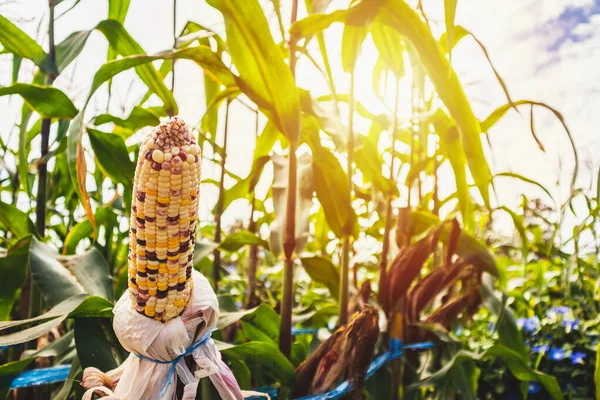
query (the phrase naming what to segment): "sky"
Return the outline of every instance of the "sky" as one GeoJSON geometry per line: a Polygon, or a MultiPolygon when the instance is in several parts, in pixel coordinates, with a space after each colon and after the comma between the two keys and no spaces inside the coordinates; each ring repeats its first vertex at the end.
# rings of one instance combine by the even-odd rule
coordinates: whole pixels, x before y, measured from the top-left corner
{"type": "MultiPolygon", "coordinates": [[[[526,99],[542,101],[561,111],[575,139],[580,158],[578,185],[588,187],[591,178],[596,176],[600,162],[597,128],[600,124],[600,56],[598,35],[600,31],[600,0],[510,0],[502,2],[487,0],[458,0],[456,23],[471,31],[486,47],[495,66],[505,81],[514,100],[526,99]]],[[[559,201],[568,195],[568,184],[573,167],[573,152],[560,124],[552,113],[539,109],[534,114],[536,131],[546,150],[541,152],[529,132],[529,108],[522,108],[521,114],[510,111],[488,134],[493,148],[487,150],[493,172],[515,172],[543,183],[559,201]]],[[[453,63],[478,118],[482,119],[507,101],[481,50],[472,39],[466,38],[453,51],[453,63]]],[[[149,54],[170,48],[172,44],[172,2],[163,0],[133,0],[124,26],[149,54]]],[[[81,106],[88,92],[93,74],[106,59],[107,43],[102,34],[95,32],[91,36],[82,54],[54,84],[69,93],[77,108],[81,106]]],[[[237,175],[246,176],[252,161],[254,114],[234,102],[230,112],[230,139],[227,168],[237,175]]],[[[175,93],[182,117],[191,125],[197,125],[204,111],[202,71],[194,64],[185,60],[177,63],[175,93]]],[[[47,2],[43,0],[0,0],[0,12],[45,46],[47,39],[38,27],[47,23],[47,2]]],[[[90,29],[107,16],[107,2],[84,0],[56,22],[56,41],[60,42],[72,31],[90,29]]],[[[111,113],[122,116],[129,114],[130,108],[147,90],[132,71],[121,75],[114,80],[111,113]]],[[[220,13],[201,0],[178,0],[177,31],[190,19],[222,33],[224,29],[220,13]]],[[[368,39],[363,49],[364,55],[357,67],[357,98],[375,112],[379,107],[372,92],[370,75],[365,79],[374,63],[374,46],[368,39]]],[[[522,193],[532,196],[543,196],[542,192],[526,184],[503,178],[495,182],[497,203],[515,207],[522,193]]],[[[0,102],[0,133],[4,139],[10,136],[21,105],[17,98],[1,97],[0,102]]],[[[305,59],[298,63],[298,81],[315,94],[326,94],[326,84],[305,59]]],[[[443,0],[422,0],[434,31],[441,34],[444,24],[443,0]]],[[[210,220],[217,189],[204,184],[201,197],[201,219],[210,220]]],[[[11,56],[0,56],[0,85],[10,85],[11,56]]],[[[90,116],[105,110],[107,95],[104,89],[92,98],[90,116]]],[[[348,91],[349,79],[339,66],[333,66],[340,94],[348,91]]],[[[233,205],[224,217],[232,224],[236,218],[247,218],[247,207],[233,205]]],[[[206,162],[203,171],[203,178],[218,176],[218,167],[206,162]]],[[[260,0],[273,26],[277,23],[269,0],[260,0]]],[[[334,26],[329,30],[327,39],[335,42],[341,40],[341,28],[334,26]]],[[[263,196],[272,172],[268,165],[258,196],[263,196]]],[[[31,79],[31,65],[25,64],[19,80],[26,82],[31,79]]],[[[452,177],[442,177],[442,190],[452,191],[452,177]]],[[[57,8],[57,15],[72,5],[75,0],[66,0],[57,8]]],[[[284,1],[283,18],[289,20],[289,2],[284,1]]],[[[367,127],[359,118],[356,129],[365,132],[367,127]]],[[[345,2],[333,0],[332,8],[343,6],[345,2]]],[[[409,108],[403,106],[400,115],[409,116],[409,108]]]]}

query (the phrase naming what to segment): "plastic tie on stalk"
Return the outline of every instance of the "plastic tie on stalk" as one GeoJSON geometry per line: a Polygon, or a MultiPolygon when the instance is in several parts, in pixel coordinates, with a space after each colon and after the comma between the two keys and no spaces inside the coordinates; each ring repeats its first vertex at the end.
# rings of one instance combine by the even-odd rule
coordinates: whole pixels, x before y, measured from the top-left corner
{"type": "Polygon", "coordinates": [[[211,335],[214,329],[208,331],[201,337],[186,348],[185,352],[179,355],[172,360],[168,361],[163,361],[154,359],[140,354],[134,353],[137,357],[145,360],[160,364],[170,364],[169,375],[168,373],[167,379],[164,383],[162,388],[160,392],[161,399],[165,394],[166,390],[173,380],[175,369],[180,360],[184,359],[187,356],[192,355],[195,350],[200,347],[204,345],[211,339],[211,335]]]}
{"type": "Polygon", "coordinates": [[[14,377],[10,383],[10,390],[55,383],[62,382],[67,379],[71,366],[69,365],[60,365],[54,367],[25,371],[14,377]]]}
{"type": "MultiPolygon", "coordinates": [[[[423,342],[406,345],[403,344],[402,340],[396,339],[391,339],[389,343],[389,350],[376,358],[369,366],[365,379],[369,378],[373,375],[387,362],[402,357],[405,350],[426,350],[434,347],[434,342],[423,342]]],[[[320,394],[305,396],[295,400],[332,400],[339,399],[350,391],[353,385],[348,381],[345,381],[329,392],[320,394]]],[[[267,387],[265,388],[257,389],[257,391],[268,393],[272,399],[276,399],[275,392],[272,387],[267,387]]],[[[246,400],[251,400],[258,399],[258,397],[251,397],[246,400]]]]}
{"type": "Polygon", "coordinates": [[[307,335],[314,335],[318,334],[319,330],[318,328],[292,328],[292,335],[294,336],[307,335]]]}

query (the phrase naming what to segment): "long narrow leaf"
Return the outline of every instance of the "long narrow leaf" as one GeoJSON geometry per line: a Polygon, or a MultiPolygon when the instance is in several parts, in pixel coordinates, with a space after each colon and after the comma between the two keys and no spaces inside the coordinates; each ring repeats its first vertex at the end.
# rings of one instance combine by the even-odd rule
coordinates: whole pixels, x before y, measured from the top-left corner
{"type": "Polygon", "coordinates": [[[65,93],[58,89],[53,87],[47,87],[21,83],[17,83],[13,85],[5,87],[0,87],[0,96],[17,94],[21,96],[29,107],[38,113],[44,118],[50,118],[73,119],[77,114],[77,109],[65,93]]]}
{"type": "Polygon", "coordinates": [[[3,16],[0,13],[0,42],[8,52],[18,55],[18,56],[32,60],[39,68],[50,75],[57,76],[58,72],[57,68],[48,55],[37,42],[3,16]]]}
{"type": "MultiPolygon", "coordinates": [[[[482,132],[488,132],[506,113],[511,108],[515,108],[521,105],[526,105],[542,107],[552,112],[559,121],[563,127],[572,147],[574,156],[574,168],[571,180],[571,193],[573,193],[575,189],[575,183],[577,178],[579,166],[579,158],[576,146],[572,135],[562,114],[557,110],[543,102],[528,100],[521,100],[509,103],[499,107],[495,110],[486,118],[480,123],[482,132]]],[[[535,132],[533,132],[533,133],[535,137],[535,132]]]]}
{"type": "Polygon", "coordinates": [[[298,141],[300,133],[300,101],[299,94],[289,67],[285,64],[282,53],[272,38],[267,21],[257,0],[211,0],[207,2],[222,13],[225,20],[228,50],[235,65],[242,79],[249,89],[242,87],[250,97],[255,94],[268,103],[271,118],[275,124],[290,141],[298,141]]]}
{"type": "Polygon", "coordinates": [[[454,21],[456,12],[457,4],[457,0],[444,0],[444,8],[446,31],[447,39],[448,43],[448,47],[449,61],[451,62],[452,58],[451,57],[451,53],[452,45],[454,38],[454,21]]]}
{"type": "MultiPolygon", "coordinates": [[[[95,28],[103,33],[116,53],[120,55],[125,56],[145,54],[145,52],[142,48],[129,34],[119,21],[109,19],[101,22],[95,28]]],[[[173,95],[159,76],[153,66],[148,64],[141,64],[136,67],[136,72],[142,80],[164,103],[165,108],[169,114],[175,114],[179,111],[173,95]]]]}
{"type": "Polygon", "coordinates": [[[460,135],[471,173],[485,203],[489,207],[489,187],[491,175],[480,138],[481,129],[456,74],[449,64],[437,41],[432,35],[426,24],[421,19],[419,15],[403,0],[392,1],[388,0],[378,15],[378,20],[383,23],[392,27],[412,42],[441,99],[460,128],[460,135]]]}
{"type": "Polygon", "coordinates": [[[554,201],[554,199],[549,190],[540,183],[532,179],[531,179],[519,174],[510,172],[503,172],[495,175],[494,174],[494,179],[498,177],[508,177],[520,180],[522,181],[536,186],[542,190],[554,201]]]}

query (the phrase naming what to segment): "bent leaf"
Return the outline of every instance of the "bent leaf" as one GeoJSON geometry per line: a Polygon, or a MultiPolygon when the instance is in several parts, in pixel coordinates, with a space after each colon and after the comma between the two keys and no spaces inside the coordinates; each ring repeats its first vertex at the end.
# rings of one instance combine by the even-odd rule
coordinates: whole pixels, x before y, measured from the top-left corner
{"type": "Polygon", "coordinates": [[[13,85],[5,87],[0,87],[0,96],[17,94],[21,96],[29,108],[38,113],[44,118],[52,118],[71,119],[75,117],[78,111],[66,94],[57,88],[41,86],[31,84],[17,83],[13,85]]]}
{"type": "Polygon", "coordinates": [[[339,295],[339,290],[340,274],[338,270],[330,260],[323,257],[315,256],[313,257],[305,257],[301,258],[302,265],[310,277],[311,279],[324,285],[328,288],[332,296],[336,299],[339,295]]]}
{"type": "Polygon", "coordinates": [[[415,11],[404,0],[388,1],[378,14],[377,20],[395,29],[402,35],[412,42],[419,55],[421,60],[441,99],[460,128],[460,135],[469,167],[486,206],[489,206],[489,185],[491,176],[488,164],[484,154],[480,137],[481,129],[456,74],[448,62],[438,43],[426,25],[415,11]]]}
{"type": "Polygon", "coordinates": [[[61,256],[46,244],[33,238],[30,247],[29,262],[32,278],[39,289],[46,303],[52,307],[73,296],[84,294],[99,296],[111,301],[113,300],[113,287],[108,265],[102,255],[95,247],[80,255],[61,256]]]}
{"type": "MultiPolygon", "coordinates": [[[[116,54],[124,56],[137,55],[142,55],[146,53],[141,46],[134,40],[119,21],[109,19],[100,22],[95,28],[104,34],[110,45],[116,54]]],[[[140,64],[136,69],[137,74],[141,79],[163,102],[168,114],[175,114],[179,111],[172,93],[166,86],[152,65],[140,64]]]]}
{"type": "Polygon", "coordinates": [[[156,126],[160,124],[160,120],[158,116],[151,111],[147,109],[135,106],[127,118],[121,118],[108,114],[102,114],[96,117],[94,121],[96,126],[108,123],[112,123],[116,126],[131,132],[137,131],[146,126],[156,126]]]}
{"type": "Polygon", "coordinates": [[[238,250],[242,247],[246,245],[258,245],[268,249],[269,247],[268,243],[264,240],[252,233],[244,230],[235,232],[227,236],[224,240],[219,246],[222,250],[233,252],[238,250]]]}
{"type": "Polygon", "coordinates": [[[294,368],[290,362],[274,345],[263,342],[250,342],[228,347],[220,350],[224,356],[234,358],[253,366],[253,373],[263,375],[267,378],[280,383],[284,386],[293,387],[295,380],[295,373],[294,368]]]}
{"type": "Polygon", "coordinates": [[[371,30],[372,37],[380,56],[379,60],[382,60],[386,68],[391,71],[397,79],[401,79],[404,74],[404,59],[403,55],[405,48],[400,34],[396,30],[377,22],[372,25],[371,30]]]}
{"type": "Polygon", "coordinates": [[[129,159],[129,155],[123,138],[118,135],[103,132],[93,129],[88,129],[89,138],[97,160],[102,170],[114,181],[122,184],[131,191],[132,185],[132,181],[135,171],[135,164],[129,159]]]}
{"type": "Polygon", "coordinates": [[[34,224],[29,217],[28,214],[18,209],[14,206],[3,202],[0,199],[0,227],[5,231],[10,232],[18,239],[28,235],[37,235],[37,231],[34,224]]]}
{"type": "Polygon", "coordinates": [[[292,142],[297,142],[300,134],[300,100],[298,91],[289,67],[285,64],[282,53],[272,38],[266,18],[257,0],[208,0],[209,4],[219,10],[223,15],[225,22],[228,51],[246,87],[239,87],[254,101],[257,95],[268,104],[270,118],[285,136],[292,142]]]}
{"type": "Polygon", "coordinates": [[[311,148],[313,155],[313,177],[317,197],[323,208],[328,225],[338,238],[356,233],[356,215],[351,203],[351,197],[347,174],[344,171],[338,159],[326,148],[322,146],[320,142],[318,125],[313,118],[305,118],[303,129],[303,139],[311,148]]]}
{"type": "Polygon", "coordinates": [[[467,161],[462,143],[460,139],[460,134],[455,124],[443,110],[438,109],[431,120],[440,139],[440,152],[448,158],[454,173],[458,200],[461,214],[467,226],[470,226],[470,205],[471,201],[468,191],[468,186],[466,170],[467,166],[467,161]]]}
{"type": "Polygon", "coordinates": [[[58,72],[56,66],[52,61],[48,55],[37,42],[3,16],[0,13],[0,42],[8,52],[18,55],[18,56],[32,60],[41,70],[53,76],[57,76],[58,72]]]}
{"type": "Polygon", "coordinates": [[[63,72],[66,67],[80,54],[87,41],[91,32],[92,31],[78,31],[71,34],[64,40],[56,46],[56,62],[59,74],[63,72]]]}

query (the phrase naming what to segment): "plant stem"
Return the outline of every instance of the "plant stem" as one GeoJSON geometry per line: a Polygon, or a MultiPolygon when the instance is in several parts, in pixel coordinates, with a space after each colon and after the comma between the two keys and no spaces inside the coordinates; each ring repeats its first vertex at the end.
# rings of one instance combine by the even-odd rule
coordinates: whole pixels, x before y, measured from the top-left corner
{"type": "MultiPolygon", "coordinates": [[[[46,118],[42,120],[41,133],[41,152],[40,161],[38,167],[38,188],[36,200],[36,228],[39,234],[43,238],[45,234],[46,204],[47,186],[47,156],[49,148],[49,138],[51,122],[51,118],[46,118]]],[[[54,4],[50,0],[49,5],[50,16],[49,14],[49,26],[48,30],[49,34],[49,57],[52,63],[55,63],[54,23],[54,4]]],[[[47,85],[51,85],[56,77],[48,75],[47,80],[47,85]]]]}
{"type": "MultiPolygon", "coordinates": [[[[392,200],[393,194],[390,192],[387,199],[383,240],[383,244],[380,262],[380,268],[379,289],[380,301],[383,293],[381,289],[386,278],[389,251],[390,247],[390,234],[393,221],[393,217],[392,200]]],[[[391,157],[389,179],[395,185],[394,175],[395,153],[395,144],[397,140],[397,117],[399,102],[399,80],[396,80],[395,95],[394,111],[392,127],[392,132],[391,157]]]]}
{"type": "MultiPolygon", "coordinates": [[[[291,333],[293,301],[294,293],[293,278],[294,252],[296,245],[295,233],[296,217],[296,197],[297,175],[297,163],[296,152],[298,144],[296,136],[289,141],[288,182],[286,208],[286,215],[284,237],[284,248],[285,262],[283,274],[283,285],[282,289],[279,349],[289,360],[291,356],[292,337],[291,333]]],[[[296,55],[295,57],[296,43],[292,37],[289,44],[290,58],[290,67],[292,75],[295,78],[296,55]]],[[[297,16],[298,0],[293,0],[291,19],[291,24],[295,23],[297,16]]]]}
{"type": "MultiPolygon", "coordinates": [[[[42,120],[41,133],[41,152],[40,161],[38,165],[38,187],[36,199],[36,230],[41,238],[45,237],[46,208],[47,190],[47,157],[49,146],[50,127],[52,122],[50,118],[46,118],[42,120]]],[[[29,294],[28,317],[31,318],[39,315],[41,308],[41,297],[39,291],[29,275],[29,294]]],[[[49,1],[49,24],[48,28],[49,42],[49,57],[52,63],[55,63],[54,17],[54,5],[53,1],[49,1]]],[[[47,85],[51,86],[56,77],[48,74],[47,79],[47,85]]]]}
{"type": "Polygon", "coordinates": [[[284,246],[285,262],[283,276],[283,282],[281,306],[280,340],[279,345],[279,349],[286,357],[290,358],[292,337],[291,332],[292,319],[293,297],[294,292],[293,283],[293,278],[294,252],[296,243],[295,236],[295,229],[297,170],[297,163],[296,154],[297,144],[291,141],[289,147],[288,182],[286,212],[286,219],[284,237],[284,246]]]}
{"type": "MultiPolygon", "coordinates": [[[[249,249],[247,275],[248,283],[245,302],[246,308],[250,308],[254,306],[255,300],[256,282],[256,278],[258,259],[258,247],[255,243],[249,246],[249,249]]],[[[255,190],[253,190],[251,198],[251,206],[250,219],[248,229],[252,234],[256,233],[257,228],[256,221],[254,217],[254,213],[256,206],[256,197],[255,190]]],[[[256,140],[258,140],[259,120],[259,115],[257,110],[256,114],[255,127],[255,134],[256,140]]]]}
{"type": "MultiPolygon", "coordinates": [[[[215,218],[216,227],[215,228],[215,243],[221,243],[221,224],[224,202],[224,190],[225,168],[227,153],[228,122],[229,111],[230,105],[230,101],[227,101],[226,107],[225,120],[223,144],[221,154],[221,171],[219,183],[219,194],[216,207],[215,218]]],[[[216,290],[218,287],[220,277],[221,259],[221,254],[218,248],[213,251],[214,258],[213,263],[213,282],[216,290]]]]}
{"type": "MultiPolygon", "coordinates": [[[[348,322],[349,284],[349,266],[351,254],[351,233],[352,227],[345,225],[345,234],[343,238],[342,251],[342,265],[339,301],[340,308],[339,313],[339,319],[338,324],[343,325],[348,322]]],[[[350,202],[352,198],[353,184],[352,180],[353,172],[354,144],[353,122],[354,108],[354,98],[355,72],[354,67],[350,73],[350,85],[348,105],[349,105],[348,128],[348,144],[347,165],[346,172],[348,176],[348,185],[350,196],[350,202]]]]}
{"type": "MultiPolygon", "coordinates": [[[[173,49],[177,48],[176,47],[177,41],[176,27],[177,19],[177,0],[173,0],[173,22],[172,26],[173,30],[173,49]]],[[[174,58],[170,61],[172,62],[171,83],[171,92],[174,93],[175,83],[175,58],[174,58]]]]}

